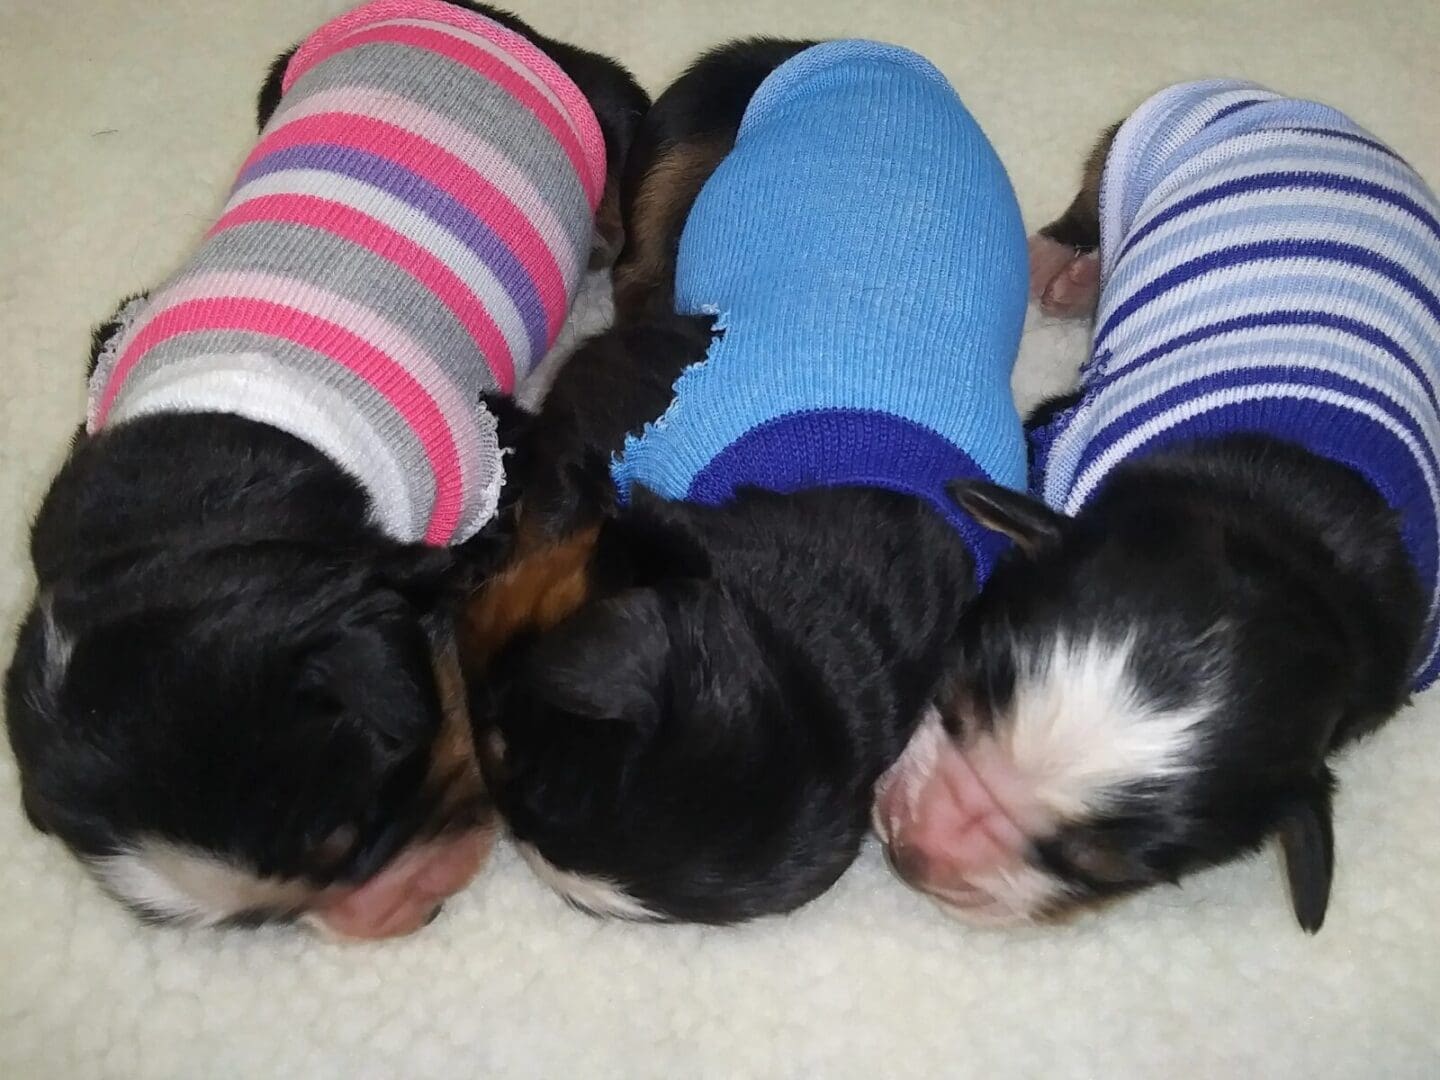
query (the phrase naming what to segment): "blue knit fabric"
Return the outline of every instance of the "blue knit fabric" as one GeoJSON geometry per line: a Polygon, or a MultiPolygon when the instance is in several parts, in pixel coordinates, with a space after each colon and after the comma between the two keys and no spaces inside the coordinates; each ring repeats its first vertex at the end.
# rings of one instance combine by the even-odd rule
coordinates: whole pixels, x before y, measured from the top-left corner
{"type": "Polygon", "coordinates": [[[678,252],[677,303],[682,313],[718,312],[723,333],[703,362],[682,374],[668,412],[627,445],[613,472],[623,498],[636,483],[667,497],[720,505],[745,485],[785,492],[820,486],[863,485],[910,493],[929,499],[967,538],[983,579],[1001,542],[954,507],[943,486],[958,477],[986,477],[1015,488],[1024,484],[1024,440],[1009,385],[1025,311],[1028,282],[1025,237],[1014,193],[994,151],[947,81],[931,64],[907,50],[872,42],[840,41],[812,47],[781,66],[762,84],[744,116],[734,150],[707,182],[687,222],[678,252]]]}
{"type": "Polygon", "coordinates": [[[1440,673],[1437,509],[1440,505],[1440,202],[1406,162],[1342,114],[1321,104],[1285,98],[1248,82],[1215,80],[1172,87],[1149,100],[1120,128],[1102,182],[1102,292],[1082,403],[1036,434],[1036,485],[1048,504],[1072,514],[1083,507],[1120,463],[1185,440],[1254,432],[1281,438],[1357,470],[1399,511],[1403,541],[1427,593],[1431,628],[1414,684],[1428,687],[1440,673]]]}

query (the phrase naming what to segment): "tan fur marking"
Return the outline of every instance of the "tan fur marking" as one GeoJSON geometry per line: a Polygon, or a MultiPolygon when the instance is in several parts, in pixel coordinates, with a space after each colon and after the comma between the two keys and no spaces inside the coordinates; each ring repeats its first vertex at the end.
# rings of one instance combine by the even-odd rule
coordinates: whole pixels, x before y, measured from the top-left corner
{"type": "Polygon", "coordinates": [[[437,795],[436,809],[424,834],[435,835],[441,832],[474,827],[484,829],[493,843],[496,820],[476,756],[465,687],[458,656],[453,642],[434,649],[434,671],[442,708],[442,724],[433,744],[424,787],[437,795]]]}
{"type": "Polygon", "coordinates": [[[733,137],[710,137],[673,145],[649,167],[633,200],[626,228],[626,244],[614,269],[613,276],[617,321],[640,318],[658,306],[667,312],[673,304],[675,260],[682,229],[701,188],[733,145],[733,137]]]}
{"type": "Polygon", "coordinates": [[[580,608],[591,595],[590,560],[600,529],[591,526],[561,541],[542,544],[521,539],[515,561],[478,591],[463,615],[460,633],[464,670],[470,674],[479,673],[502,646],[523,630],[547,630],[580,608]]]}

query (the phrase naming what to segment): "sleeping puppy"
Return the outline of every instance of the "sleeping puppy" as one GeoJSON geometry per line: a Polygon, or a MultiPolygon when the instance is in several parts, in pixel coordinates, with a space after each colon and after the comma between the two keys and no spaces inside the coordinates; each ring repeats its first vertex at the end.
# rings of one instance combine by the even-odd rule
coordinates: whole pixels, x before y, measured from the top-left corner
{"type": "Polygon", "coordinates": [[[417,929],[478,870],[490,846],[494,817],[476,766],[453,640],[453,611],[466,583],[504,545],[493,524],[501,501],[506,416],[479,404],[483,392],[508,392],[552,342],[592,248],[596,209],[616,186],[605,165],[622,159],[646,98],[618,64],[542,37],[507,14],[434,0],[379,0],[334,20],[278,61],[260,98],[261,135],[220,218],[190,261],[152,295],[128,304],[98,335],[87,422],[40,509],[31,539],[38,588],[5,683],[7,722],[29,820],[62,840],[113,896],[148,920],[209,925],[302,917],[338,937],[384,937],[417,929]]]}
{"type": "Polygon", "coordinates": [[[1033,430],[1035,500],[981,485],[960,486],[959,502],[1017,542],[967,619],[957,665],[916,739],[878,788],[875,818],[900,874],[967,919],[1007,922],[1043,918],[1237,858],[1279,837],[1297,921],[1313,933],[1324,920],[1333,872],[1330,757],[1387,720],[1436,675],[1437,378],[1440,362],[1440,207],[1421,179],[1397,156],[1337,111],[1230,80],[1175,86],[1150,100],[1102,144],[1077,203],[1032,244],[1033,292],[1051,310],[1076,310],[1100,293],[1094,348],[1077,399],[1051,404],[1033,430]]]}
{"type": "MultiPolygon", "coordinates": [[[[486,781],[524,856],[543,878],[583,909],[625,917],[727,923],[792,909],[822,893],[851,863],[866,831],[872,784],[899,752],[934,689],[964,608],[996,554],[998,541],[947,500],[945,482],[962,476],[1018,484],[1023,476],[1023,437],[1008,389],[1025,299],[1024,240],[1013,192],[987,141],[941,74],[912,52],[866,42],[835,42],[804,49],[746,42],[703,60],[685,79],[761,66],[774,70],[731,113],[739,131],[706,140],[734,147],[698,185],[693,148],[642,132],[637,145],[671,148],[631,173],[680,184],[683,190],[642,192],[625,205],[667,209],[651,220],[685,222],[677,244],[627,223],[627,252],[652,251],[639,266],[664,288],[673,250],[675,303],[682,314],[714,314],[715,336],[701,362],[685,366],[664,409],[636,419],[612,472],[618,506],[595,530],[590,576],[577,612],[510,640],[472,710],[486,781]],[[700,189],[687,217],[684,191],[700,189]]],[[[659,102],[725,100],[684,81],[659,102]]],[[[655,311],[642,296],[629,317],[655,311]]]]}

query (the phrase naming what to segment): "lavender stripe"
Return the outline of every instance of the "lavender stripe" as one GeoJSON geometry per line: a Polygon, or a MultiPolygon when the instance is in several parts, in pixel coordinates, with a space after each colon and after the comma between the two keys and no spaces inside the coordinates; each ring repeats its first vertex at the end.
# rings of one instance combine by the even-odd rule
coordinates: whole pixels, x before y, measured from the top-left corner
{"type": "MultiPolygon", "coordinates": [[[[1140,405],[1117,412],[1087,434],[1085,448],[1074,467],[1073,476],[1080,477],[1115,443],[1163,414],[1181,408],[1202,395],[1224,389],[1235,389],[1272,383],[1296,385],[1297,365],[1278,363],[1219,372],[1210,372],[1174,385],[1140,405]]],[[[1440,465],[1430,441],[1412,415],[1391,397],[1360,382],[1339,374],[1308,368],[1303,371],[1303,386],[1334,391],[1375,406],[1387,414],[1425,449],[1426,460],[1435,474],[1440,475],[1440,465]]],[[[1182,420],[1174,430],[1186,427],[1190,420],[1182,420]]],[[[1261,434],[1276,434],[1268,424],[1261,434]]],[[[1083,424],[1084,416],[1077,416],[1076,421],[1083,424]]]]}
{"type": "Polygon", "coordinates": [[[1395,341],[1378,328],[1355,319],[1319,311],[1283,310],[1257,313],[1216,322],[1175,338],[1150,350],[1126,364],[1124,370],[1127,374],[1138,370],[1151,361],[1194,343],[1253,328],[1280,326],[1311,326],[1332,329],[1347,333],[1383,350],[1406,367],[1426,390],[1426,397],[1432,408],[1440,409],[1433,383],[1423,366],[1395,341]]]}
{"type": "Polygon", "coordinates": [[[1326,259],[1369,270],[1382,275],[1411,294],[1440,321],[1440,300],[1412,273],[1393,261],[1361,246],[1333,241],[1280,239],[1233,246],[1188,261],[1161,275],[1137,291],[1114,310],[1095,338],[1095,348],[1102,348],[1113,330],[1160,295],[1183,283],[1219,269],[1267,260],[1326,259]]]}
{"type": "Polygon", "coordinates": [[[1131,233],[1115,258],[1120,259],[1145,237],[1169,220],[1198,208],[1247,192],[1278,189],[1320,189],[1353,194],[1378,200],[1400,208],[1419,220],[1440,240],[1440,223],[1421,205],[1399,192],[1380,184],[1339,174],[1322,172],[1278,172],[1240,178],[1224,182],[1178,201],[1131,233]]]}
{"type": "Polygon", "coordinates": [[[288,169],[316,169],[344,175],[369,184],[413,206],[449,231],[488,265],[521,314],[534,358],[543,355],[548,343],[548,319],[534,282],[514,254],[488,225],[446,193],[415,174],[373,154],[332,144],[308,144],[285,149],[264,156],[239,175],[235,189],[258,177],[288,169]]]}

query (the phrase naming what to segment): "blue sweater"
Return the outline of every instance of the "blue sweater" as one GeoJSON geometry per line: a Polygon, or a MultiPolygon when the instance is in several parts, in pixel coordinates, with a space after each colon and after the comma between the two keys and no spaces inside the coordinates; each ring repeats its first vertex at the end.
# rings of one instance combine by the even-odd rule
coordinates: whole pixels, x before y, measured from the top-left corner
{"type": "Polygon", "coordinates": [[[1402,538],[1427,595],[1431,625],[1414,683],[1428,687],[1440,671],[1435,629],[1440,590],[1437,572],[1437,509],[1440,505],[1440,204],[1421,178],[1398,156],[1333,108],[1274,94],[1250,83],[1216,80],[1173,87],[1148,100],[1120,129],[1107,161],[1102,187],[1102,292],[1082,403],[1036,434],[1037,485],[1048,504],[1072,514],[1083,507],[1118,464],[1181,441],[1252,432],[1282,438],[1358,471],[1400,515],[1402,538]]]}
{"type": "Polygon", "coordinates": [[[973,550],[982,580],[1001,542],[958,510],[943,490],[947,480],[982,476],[1016,488],[1024,484],[1024,441],[1009,384],[1025,310],[1028,284],[1025,236],[1013,190],[996,154],[945,78],[930,63],[902,48],[862,41],[837,41],[810,48],[778,68],[760,87],[743,118],[735,147],[706,184],[682,232],[677,273],[677,303],[683,313],[717,312],[722,333],[704,361],[682,374],[667,412],[627,445],[613,472],[622,499],[636,483],[668,498],[720,505],[745,485],[785,492],[820,486],[863,485],[910,493],[927,499],[959,529],[973,550]]]}

